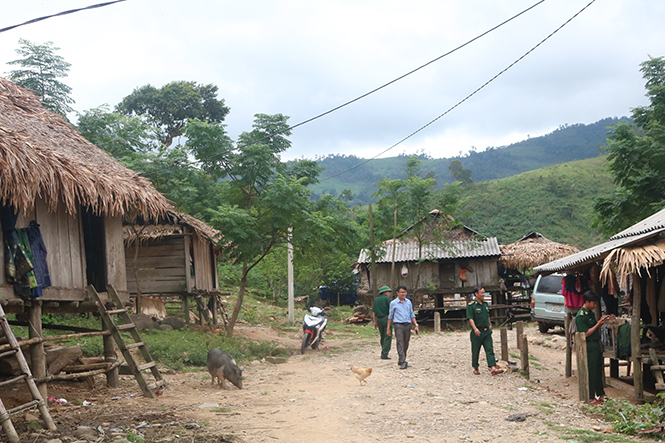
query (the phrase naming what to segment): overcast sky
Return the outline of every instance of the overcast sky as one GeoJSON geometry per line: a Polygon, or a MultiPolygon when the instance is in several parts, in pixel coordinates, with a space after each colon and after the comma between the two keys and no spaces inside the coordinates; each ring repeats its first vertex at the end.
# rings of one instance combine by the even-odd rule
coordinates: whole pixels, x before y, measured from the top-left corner
{"type": "MultiPolygon", "coordinates": [[[[113,106],[135,88],[148,84],[159,87],[173,80],[184,80],[215,84],[231,110],[225,122],[232,138],[251,128],[254,113],[286,114],[293,125],[359,96],[451,50],[536,3],[537,0],[496,0],[324,1],[130,0],[114,5],[50,19],[0,33],[0,76],[15,68],[4,63],[16,59],[19,37],[38,43],[52,41],[72,67],[64,82],[73,88],[74,108],[80,112],[106,103],[113,106]]],[[[650,56],[665,56],[665,2],[652,0],[598,0],[540,47],[462,105],[382,157],[424,152],[436,158],[449,157],[473,148],[481,150],[548,133],[563,124],[592,123],[606,117],[629,115],[632,107],[647,104],[639,64],[650,56]]],[[[285,159],[344,153],[369,159],[440,115],[496,75],[586,6],[590,0],[547,0],[525,14],[453,54],[360,101],[294,130],[292,148],[283,155],[285,159]]],[[[101,2],[97,0],[2,0],[0,29],[35,18],[101,2]]]]}

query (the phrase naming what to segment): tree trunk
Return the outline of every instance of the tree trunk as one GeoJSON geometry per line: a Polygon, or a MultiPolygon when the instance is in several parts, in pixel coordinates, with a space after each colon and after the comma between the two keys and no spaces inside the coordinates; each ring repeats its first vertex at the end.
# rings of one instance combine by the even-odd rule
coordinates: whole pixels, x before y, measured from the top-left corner
{"type": "Polygon", "coordinates": [[[226,327],[227,337],[232,337],[235,324],[239,315],[242,305],[245,291],[247,283],[247,275],[249,271],[246,261],[243,265],[242,275],[237,300],[231,317],[226,327]]]}

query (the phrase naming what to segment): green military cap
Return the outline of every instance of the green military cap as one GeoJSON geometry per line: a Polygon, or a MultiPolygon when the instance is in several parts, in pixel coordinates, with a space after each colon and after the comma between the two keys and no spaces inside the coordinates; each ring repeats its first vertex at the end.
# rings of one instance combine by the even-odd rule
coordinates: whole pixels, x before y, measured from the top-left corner
{"type": "Polygon", "coordinates": [[[382,286],[379,290],[379,295],[380,295],[385,292],[391,292],[391,291],[390,287],[386,286],[382,286]]]}

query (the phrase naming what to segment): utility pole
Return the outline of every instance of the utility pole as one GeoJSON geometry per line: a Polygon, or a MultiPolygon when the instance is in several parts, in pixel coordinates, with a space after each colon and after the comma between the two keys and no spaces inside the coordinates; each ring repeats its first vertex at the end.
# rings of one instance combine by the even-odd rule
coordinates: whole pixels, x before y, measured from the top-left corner
{"type": "Polygon", "coordinates": [[[376,254],[375,246],[374,231],[374,226],[372,206],[371,203],[368,207],[369,211],[369,219],[370,241],[371,265],[371,269],[370,273],[371,277],[371,286],[370,291],[373,299],[377,297],[377,293],[378,289],[377,284],[376,254]]]}
{"type": "Polygon", "coordinates": [[[290,323],[294,322],[294,281],[293,258],[293,246],[291,242],[292,234],[292,226],[288,230],[288,241],[287,245],[288,255],[288,267],[287,265],[288,273],[288,319],[290,323]]]}

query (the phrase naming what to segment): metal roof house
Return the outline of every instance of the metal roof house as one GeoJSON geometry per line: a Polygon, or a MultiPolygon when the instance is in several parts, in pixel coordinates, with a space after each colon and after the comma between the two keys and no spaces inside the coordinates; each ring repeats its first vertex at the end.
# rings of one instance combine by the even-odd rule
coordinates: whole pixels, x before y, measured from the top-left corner
{"type": "MultiPolygon", "coordinates": [[[[474,286],[483,285],[487,292],[499,292],[498,262],[501,253],[497,239],[493,237],[484,237],[467,226],[456,226],[447,230],[435,241],[420,242],[407,236],[408,230],[403,234],[402,240],[397,239],[393,245],[392,240],[386,241],[381,247],[376,260],[376,270],[372,271],[370,253],[366,249],[360,252],[358,260],[361,277],[358,293],[361,298],[370,292],[371,272],[377,272],[378,286],[393,284],[402,285],[408,287],[408,293],[413,296],[414,308],[429,306],[433,308],[442,308],[453,307],[445,300],[453,298],[454,294],[469,294],[474,286]],[[395,265],[393,272],[393,253],[395,265]]],[[[438,211],[434,216],[438,218],[438,211]]]]}

